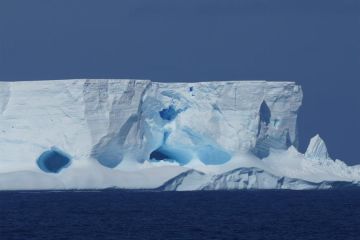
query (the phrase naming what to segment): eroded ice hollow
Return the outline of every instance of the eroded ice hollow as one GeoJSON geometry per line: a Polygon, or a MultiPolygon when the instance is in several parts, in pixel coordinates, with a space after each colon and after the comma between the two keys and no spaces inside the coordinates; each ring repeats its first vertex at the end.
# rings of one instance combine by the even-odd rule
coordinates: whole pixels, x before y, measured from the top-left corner
{"type": "Polygon", "coordinates": [[[51,148],[53,149],[48,150],[41,154],[37,160],[37,165],[38,163],[39,168],[45,172],[52,173],[57,173],[61,171],[64,168],[68,167],[70,164],[70,156],[55,148],[51,148]]]}
{"type": "Polygon", "coordinates": [[[194,161],[207,165],[218,165],[229,162],[236,153],[250,153],[260,158],[268,156],[270,148],[279,149],[286,149],[291,145],[297,145],[296,124],[297,112],[301,104],[302,96],[301,87],[292,82],[239,81],[202,82],[192,83],[160,83],[145,80],[94,79],[76,79],[70,80],[14,82],[0,82],[0,171],[25,170],[40,170],[49,173],[65,172],[69,169],[96,164],[109,168],[126,168],[133,163],[156,162],[169,162],[184,166],[194,161]]]}

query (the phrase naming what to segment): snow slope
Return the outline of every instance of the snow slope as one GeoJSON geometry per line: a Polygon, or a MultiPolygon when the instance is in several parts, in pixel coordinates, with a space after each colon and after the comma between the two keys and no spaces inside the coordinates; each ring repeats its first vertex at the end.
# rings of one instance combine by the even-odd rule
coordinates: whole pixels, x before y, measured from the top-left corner
{"type": "MultiPolygon", "coordinates": [[[[294,189],[304,185],[302,181],[316,183],[324,181],[358,181],[360,177],[360,166],[349,167],[339,160],[334,161],[328,156],[326,147],[319,135],[312,139],[306,153],[302,154],[297,151],[297,112],[302,102],[302,92],[301,87],[292,82],[235,81],[185,83],[158,83],[147,80],[92,79],[14,82],[0,82],[0,189],[43,189],[102,188],[113,187],[138,189],[158,187],[182,174],[188,175],[182,187],[191,190],[199,189],[198,183],[235,169],[254,167],[269,174],[265,179],[295,178],[300,183],[294,189]]],[[[208,189],[224,189],[210,185],[208,189]]],[[[258,182],[258,186],[269,186],[262,183],[258,182]]]]}

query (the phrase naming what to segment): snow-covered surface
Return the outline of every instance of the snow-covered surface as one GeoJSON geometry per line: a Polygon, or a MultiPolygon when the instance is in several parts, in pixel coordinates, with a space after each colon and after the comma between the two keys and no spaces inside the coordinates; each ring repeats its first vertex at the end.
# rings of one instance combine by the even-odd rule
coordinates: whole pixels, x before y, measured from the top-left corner
{"type": "Polygon", "coordinates": [[[323,189],[330,188],[330,186],[325,184],[308,182],[303,180],[295,179],[284,177],[279,177],[257,168],[238,168],[224,173],[211,176],[203,173],[192,170],[183,173],[165,183],[160,189],[167,191],[211,190],[228,190],[251,189],[291,189],[295,190],[314,189],[322,188],[323,189]]]}
{"type": "Polygon", "coordinates": [[[224,173],[212,175],[193,170],[189,170],[184,172],[164,183],[159,189],[163,191],[183,191],[206,190],[230,190],[253,189],[276,189],[299,190],[327,189],[356,187],[360,186],[358,182],[334,181],[324,181],[317,183],[294,178],[276,176],[270,173],[260,169],[251,167],[253,168],[238,168],[224,173]]]}
{"type": "Polygon", "coordinates": [[[145,80],[97,79],[76,79],[70,80],[11,82],[0,82],[0,189],[71,189],[119,187],[117,188],[181,190],[216,189],[278,188],[302,189],[317,188],[322,181],[346,181],[351,182],[360,180],[360,166],[349,167],[340,160],[333,160],[329,157],[324,141],[317,135],[312,139],[305,154],[297,152],[297,113],[302,101],[302,88],[292,82],[235,81],[185,83],[159,83],[145,80]]]}

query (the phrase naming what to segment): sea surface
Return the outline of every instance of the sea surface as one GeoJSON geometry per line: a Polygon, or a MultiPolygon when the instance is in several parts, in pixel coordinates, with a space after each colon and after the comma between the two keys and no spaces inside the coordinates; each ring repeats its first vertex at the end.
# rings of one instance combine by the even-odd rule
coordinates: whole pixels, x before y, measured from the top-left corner
{"type": "Polygon", "coordinates": [[[292,240],[298,239],[305,240],[360,239],[360,190],[326,191],[259,191],[181,192],[141,192],[113,190],[104,191],[18,191],[0,192],[0,240],[15,239],[21,240],[38,239],[82,239],[86,240],[95,239],[122,239],[226,239],[292,240]]]}

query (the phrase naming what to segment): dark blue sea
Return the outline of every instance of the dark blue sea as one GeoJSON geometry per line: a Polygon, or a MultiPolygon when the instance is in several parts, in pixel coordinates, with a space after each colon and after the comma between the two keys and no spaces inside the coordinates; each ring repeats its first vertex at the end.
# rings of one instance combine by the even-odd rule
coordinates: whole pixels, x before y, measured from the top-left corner
{"type": "Polygon", "coordinates": [[[360,239],[360,191],[353,190],[333,191],[243,191],[221,192],[140,192],[109,190],[105,191],[64,191],[60,192],[38,191],[28,191],[0,192],[0,240],[14,239],[18,240],[41,239],[82,239],[86,240],[95,239],[118,239],[122,240],[131,239],[214,239],[278,240],[282,239],[291,240],[301,239],[332,240],[360,239]]]}

